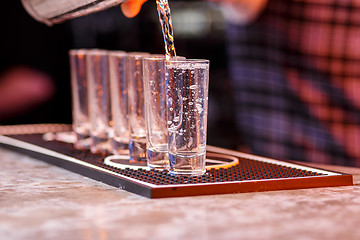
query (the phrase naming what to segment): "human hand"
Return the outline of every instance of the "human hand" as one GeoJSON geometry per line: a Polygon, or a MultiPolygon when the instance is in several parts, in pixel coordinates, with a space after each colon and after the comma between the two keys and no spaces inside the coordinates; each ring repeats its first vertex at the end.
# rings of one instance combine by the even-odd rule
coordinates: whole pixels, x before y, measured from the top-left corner
{"type": "Polygon", "coordinates": [[[123,13],[126,17],[130,18],[134,17],[139,13],[142,6],[147,0],[128,0],[121,4],[121,9],[123,13]]]}

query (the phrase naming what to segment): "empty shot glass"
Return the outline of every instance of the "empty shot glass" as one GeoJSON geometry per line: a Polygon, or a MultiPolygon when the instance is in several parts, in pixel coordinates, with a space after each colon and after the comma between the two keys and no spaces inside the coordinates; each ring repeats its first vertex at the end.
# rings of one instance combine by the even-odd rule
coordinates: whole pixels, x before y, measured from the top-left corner
{"type": "Polygon", "coordinates": [[[74,143],[74,148],[82,150],[86,150],[90,148],[90,124],[88,108],[88,89],[86,69],[86,56],[87,50],[83,49],[73,49],[69,51],[70,62],[71,76],[72,100],[72,106],[73,128],[73,132],[75,133],[76,139],[74,143]]]}
{"type": "Polygon", "coordinates": [[[127,54],[123,51],[109,51],[109,64],[111,95],[112,120],[113,122],[113,135],[111,147],[112,149],[112,153],[116,155],[124,154],[128,153],[129,138],[130,134],[128,123],[128,90],[126,78],[126,58],[127,54]]]}
{"type": "Polygon", "coordinates": [[[208,96],[209,72],[209,60],[197,60],[189,59],[187,60],[170,60],[165,62],[166,86],[167,114],[169,139],[168,140],[170,173],[191,176],[201,175],[205,173],[206,146],[207,126],[208,96]]]}
{"type": "Polygon", "coordinates": [[[166,107],[166,103],[165,72],[165,65],[164,67],[165,56],[160,57],[151,57],[143,59],[143,74],[144,90],[145,104],[146,126],[146,158],[149,167],[157,169],[168,169],[168,143],[166,107]]]}
{"type": "MultiPolygon", "coordinates": [[[[143,59],[143,75],[145,103],[146,127],[146,141],[147,139],[146,148],[146,156],[149,167],[157,169],[169,169],[168,152],[168,138],[167,125],[166,102],[165,68],[165,55],[153,55],[150,57],[143,59]]],[[[177,57],[176,59],[184,59],[186,57],[177,57]]]]}
{"type": "Polygon", "coordinates": [[[112,136],[110,95],[110,87],[108,59],[108,52],[105,50],[93,49],[88,52],[86,60],[88,83],[89,110],[90,118],[90,127],[91,145],[90,149],[92,153],[105,153],[109,151],[109,140],[112,136]]]}
{"type": "Polygon", "coordinates": [[[127,72],[126,72],[128,87],[128,116],[130,135],[129,145],[130,159],[132,161],[146,161],[146,136],[145,113],[144,97],[143,76],[143,58],[151,54],[145,53],[128,53],[126,62],[127,72]]]}

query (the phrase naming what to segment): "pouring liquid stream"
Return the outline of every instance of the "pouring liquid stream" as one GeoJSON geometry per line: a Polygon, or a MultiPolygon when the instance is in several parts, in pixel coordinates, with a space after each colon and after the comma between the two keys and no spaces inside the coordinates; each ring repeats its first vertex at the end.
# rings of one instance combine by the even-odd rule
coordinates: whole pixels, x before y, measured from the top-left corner
{"type": "Polygon", "coordinates": [[[176,53],[174,43],[173,30],[171,17],[170,10],[168,2],[168,0],[156,0],[157,5],[157,9],[162,29],[164,39],[165,47],[165,55],[167,60],[168,60],[173,57],[176,57],[176,53]]]}

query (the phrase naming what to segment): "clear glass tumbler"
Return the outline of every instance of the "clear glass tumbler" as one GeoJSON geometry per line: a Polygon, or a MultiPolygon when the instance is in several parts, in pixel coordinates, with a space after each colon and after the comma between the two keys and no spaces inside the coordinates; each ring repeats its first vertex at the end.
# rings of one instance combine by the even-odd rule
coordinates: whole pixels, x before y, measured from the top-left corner
{"type": "Polygon", "coordinates": [[[69,51],[71,74],[72,100],[73,130],[76,136],[76,139],[73,146],[77,149],[84,150],[89,149],[91,140],[90,137],[90,124],[88,108],[88,89],[86,69],[86,56],[87,50],[81,49],[74,49],[69,51]]]}
{"type": "Polygon", "coordinates": [[[112,116],[113,126],[112,153],[116,155],[124,154],[128,154],[128,149],[130,133],[128,125],[128,88],[126,78],[126,58],[127,54],[123,51],[109,51],[109,69],[110,75],[111,97],[112,116]]]}
{"type": "Polygon", "coordinates": [[[169,139],[168,140],[170,173],[182,175],[201,175],[205,173],[206,146],[207,126],[208,96],[209,72],[209,60],[199,60],[189,59],[187,60],[170,60],[165,62],[166,86],[167,114],[169,139]]]}
{"type": "Polygon", "coordinates": [[[107,50],[93,49],[88,51],[86,60],[88,83],[89,111],[91,126],[90,127],[91,145],[90,149],[92,153],[104,153],[108,152],[110,147],[109,143],[112,136],[111,108],[110,99],[110,82],[109,75],[108,54],[107,50]]]}
{"type": "Polygon", "coordinates": [[[143,58],[151,54],[145,53],[128,53],[126,61],[127,72],[126,72],[128,87],[128,116],[130,135],[129,148],[131,161],[146,161],[146,135],[145,112],[144,98],[143,75],[143,58]]]}

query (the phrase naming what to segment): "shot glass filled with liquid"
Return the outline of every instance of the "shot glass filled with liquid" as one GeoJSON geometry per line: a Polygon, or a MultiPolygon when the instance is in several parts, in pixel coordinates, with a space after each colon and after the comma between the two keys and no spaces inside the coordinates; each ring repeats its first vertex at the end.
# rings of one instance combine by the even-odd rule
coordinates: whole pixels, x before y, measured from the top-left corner
{"type": "Polygon", "coordinates": [[[186,60],[170,60],[165,62],[166,86],[167,114],[167,122],[169,138],[168,140],[169,162],[170,167],[169,172],[173,174],[188,175],[200,175],[204,174],[206,170],[205,166],[206,150],[207,122],[208,100],[209,68],[209,60],[196,60],[188,59],[186,60]]]}

